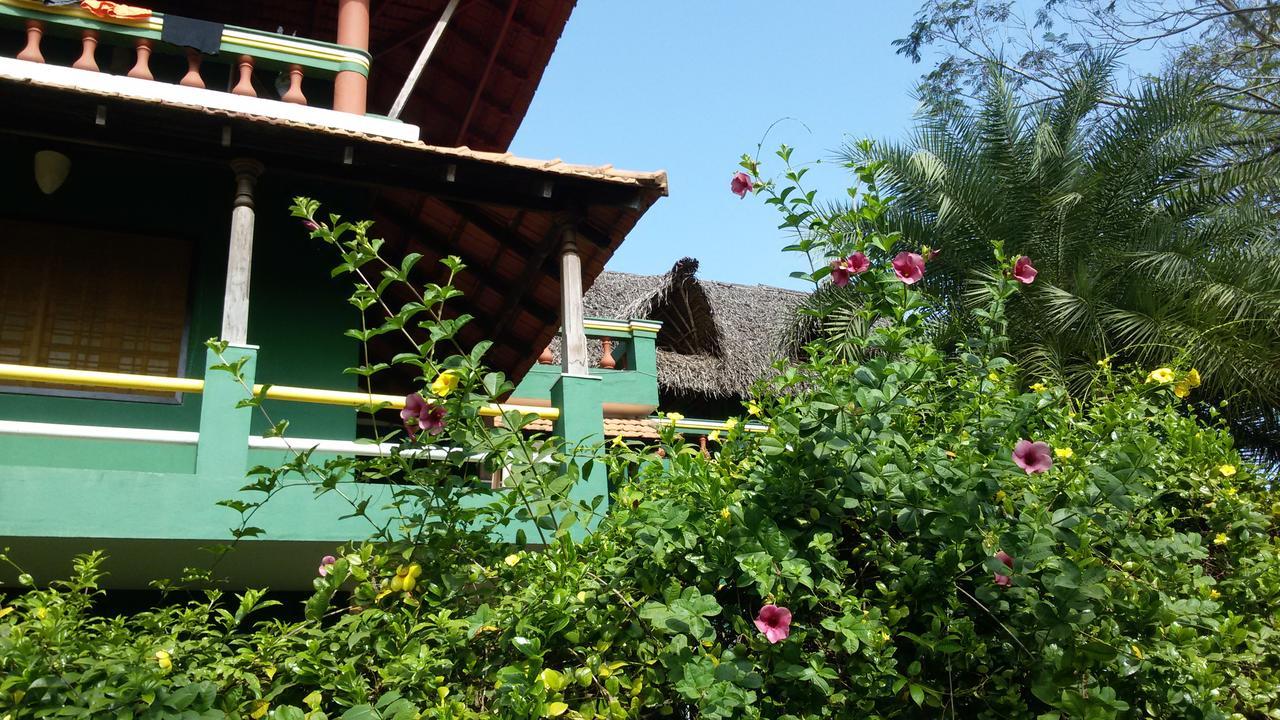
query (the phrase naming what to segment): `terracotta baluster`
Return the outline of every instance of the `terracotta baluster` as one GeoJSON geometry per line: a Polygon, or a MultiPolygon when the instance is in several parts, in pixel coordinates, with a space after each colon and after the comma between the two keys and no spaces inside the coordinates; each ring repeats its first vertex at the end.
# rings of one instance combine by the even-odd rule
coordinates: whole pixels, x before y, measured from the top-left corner
{"type": "Polygon", "coordinates": [[[659,447],[655,450],[654,454],[659,458],[666,458],[666,452],[664,448],[659,447]]]}
{"type": "Polygon", "coordinates": [[[710,453],[708,447],[708,441],[707,436],[703,435],[699,439],[699,444],[701,452],[706,458],[710,458],[710,453]]]}
{"type": "Polygon", "coordinates": [[[98,32],[91,30],[84,30],[82,36],[82,55],[73,63],[72,67],[83,70],[95,72],[99,72],[99,67],[96,61],[96,50],[98,43],[98,32]]]}
{"type": "Polygon", "coordinates": [[[616,362],[612,355],[612,338],[604,338],[602,341],[602,354],[599,367],[603,369],[612,369],[616,368],[616,362]]]}
{"type": "Polygon", "coordinates": [[[45,61],[40,48],[43,31],[43,23],[32,20],[26,23],[27,42],[24,48],[16,55],[17,59],[39,63],[44,63],[45,61]]]}
{"type": "Polygon", "coordinates": [[[285,102],[304,105],[307,105],[307,100],[302,90],[303,71],[300,65],[290,65],[289,71],[290,81],[289,89],[280,97],[285,102]]]}
{"type": "Polygon", "coordinates": [[[238,61],[239,79],[236,85],[230,90],[234,94],[251,97],[256,97],[257,95],[252,83],[252,75],[254,68],[254,59],[248,55],[241,55],[238,61]]]}
{"type": "Polygon", "coordinates": [[[543,364],[554,364],[555,361],[552,349],[549,344],[541,353],[538,359],[538,363],[543,364]]]}
{"type": "Polygon", "coordinates": [[[180,79],[179,84],[184,86],[204,89],[206,86],[200,74],[200,69],[202,61],[202,56],[200,52],[194,49],[187,48],[186,53],[188,65],[188,69],[185,75],[180,79]]]}
{"type": "Polygon", "coordinates": [[[128,71],[127,76],[138,79],[149,80],[155,80],[149,65],[150,58],[152,50],[152,41],[148,39],[138,39],[135,44],[136,56],[136,61],[134,66],[128,71]]]}

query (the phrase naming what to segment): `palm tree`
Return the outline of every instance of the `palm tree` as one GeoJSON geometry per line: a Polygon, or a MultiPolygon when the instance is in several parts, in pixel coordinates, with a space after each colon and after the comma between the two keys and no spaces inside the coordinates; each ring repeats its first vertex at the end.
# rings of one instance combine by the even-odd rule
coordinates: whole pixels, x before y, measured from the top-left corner
{"type": "Polygon", "coordinates": [[[1130,104],[1106,105],[1115,59],[1103,56],[1082,63],[1057,99],[1027,104],[993,70],[977,106],[930,110],[907,142],[845,147],[843,158],[856,165],[876,164],[881,192],[895,199],[884,220],[909,248],[924,245],[943,249],[926,280],[946,309],[947,321],[963,327],[973,322],[967,309],[980,300],[977,279],[993,268],[992,244],[1000,240],[1007,252],[1028,255],[1041,273],[1010,308],[1010,340],[1029,380],[1052,378],[1085,397],[1104,357],[1149,368],[1179,362],[1198,369],[1204,379],[1200,401],[1230,400],[1225,412],[1254,447],[1280,451],[1280,249],[1271,196],[1280,177],[1280,156],[1273,129],[1213,104],[1192,79],[1149,80],[1130,104]]]}

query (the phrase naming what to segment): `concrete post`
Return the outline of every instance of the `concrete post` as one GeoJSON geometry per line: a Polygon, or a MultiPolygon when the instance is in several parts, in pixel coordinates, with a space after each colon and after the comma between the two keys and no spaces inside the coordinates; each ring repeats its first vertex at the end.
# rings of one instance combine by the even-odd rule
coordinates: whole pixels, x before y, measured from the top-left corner
{"type": "Polygon", "coordinates": [[[632,370],[656,378],[657,374],[656,345],[657,332],[645,329],[633,328],[631,332],[632,336],[627,348],[627,369],[632,370]]]}
{"type": "MultiPolygon", "coordinates": [[[[368,51],[370,32],[370,0],[339,0],[336,44],[368,51]]],[[[349,70],[340,70],[335,77],[334,86],[333,106],[335,110],[360,115],[366,114],[368,80],[363,74],[349,70]]]]}
{"type": "Polygon", "coordinates": [[[231,165],[236,175],[236,192],[233,206],[224,297],[221,339],[236,345],[244,345],[247,340],[247,331],[255,217],[254,204],[254,191],[257,178],[264,168],[258,161],[242,158],[233,160],[231,165]]]}
{"type": "MultiPolygon", "coordinates": [[[[599,448],[604,441],[602,383],[600,376],[578,376],[563,373],[551,388],[551,403],[561,411],[554,424],[553,431],[556,436],[564,438],[569,457],[567,464],[576,465],[581,476],[570,491],[570,498],[590,505],[598,498],[602,498],[595,509],[597,513],[604,513],[608,507],[609,493],[607,471],[599,448]]],[[[573,532],[580,533],[585,528],[578,528],[573,532]]]]}
{"type": "Polygon", "coordinates": [[[202,394],[199,433],[196,460],[196,474],[203,478],[236,478],[242,480],[248,468],[248,445],[253,409],[235,407],[239,402],[249,398],[255,380],[257,347],[231,344],[221,358],[212,350],[208,351],[205,375],[205,386],[202,394]],[[224,363],[232,365],[243,358],[247,358],[240,370],[243,385],[231,373],[221,369],[211,370],[212,366],[224,363]]]}

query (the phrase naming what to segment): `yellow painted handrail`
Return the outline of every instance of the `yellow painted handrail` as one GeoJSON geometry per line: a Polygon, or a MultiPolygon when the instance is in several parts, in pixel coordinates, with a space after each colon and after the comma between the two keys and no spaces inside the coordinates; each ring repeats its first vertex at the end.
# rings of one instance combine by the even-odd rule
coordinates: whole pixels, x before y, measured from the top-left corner
{"type": "MultiPolygon", "coordinates": [[[[202,379],[180,378],[33,366],[0,363],[0,380],[152,391],[202,393],[205,384],[202,379]]],[[[276,400],[357,407],[382,404],[395,409],[404,408],[405,397],[400,396],[273,385],[267,386],[259,384],[253,387],[254,394],[260,393],[266,388],[265,398],[276,400]]],[[[553,420],[559,417],[560,409],[514,404],[490,404],[480,409],[480,415],[494,417],[510,411],[536,415],[540,418],[553,420]]]]}
{"type": "Polygon", "coordinates": [[[29,382],[167,392],[202,392],[205,382],[200,379],[152,376],[107,372],[33,366],[0,363],[0,380],[9,380],[29,382]]]}

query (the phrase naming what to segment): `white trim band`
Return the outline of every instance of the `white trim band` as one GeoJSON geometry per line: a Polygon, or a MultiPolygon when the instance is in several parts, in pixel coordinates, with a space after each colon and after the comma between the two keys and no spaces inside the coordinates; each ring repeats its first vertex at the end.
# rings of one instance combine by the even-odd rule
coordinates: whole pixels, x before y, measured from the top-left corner
{"type": "Polygon", "coordinates": [[[419,126],[366,115],[360,115],[264,98],[243,96],[225,92],[166,83],[8,58],[0,58],[0,78],[71,90],[113,94],[139,100],[238,113],[414,142],[419,140],[419,126]]]}
{"type": "Polygon", "coordinates": [[[189,445],[196,445],[200,436],[198,432],[62,424],[0,420],[0,435],[16,435],[40,437],[141,442],[146,443],[189,445]]]}

